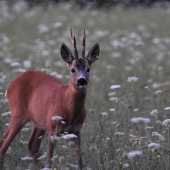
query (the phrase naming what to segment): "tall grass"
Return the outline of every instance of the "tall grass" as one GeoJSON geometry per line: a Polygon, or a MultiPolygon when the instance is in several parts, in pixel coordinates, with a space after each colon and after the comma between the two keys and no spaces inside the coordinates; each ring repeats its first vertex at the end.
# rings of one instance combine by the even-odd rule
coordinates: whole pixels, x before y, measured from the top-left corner
{"type": "MultiPolygon", "coordinates": [[[[51,6],[45,10],[41,7],[37,7],[30,9],[24,4],[19,3],[9,8],[4,2],[0,2],[0,114],[0,138],[10,124],[10,113],[4,114],[5,112],[9,112],[8,100],[5,96],[5,92],[8,86],[13,79],[26,70],[40,70],[52,75],[65,83],[69,83],[69,72],[64,62],[60,56],[60,47],[62,43],[66,43],[68,47],[72,48],[69,33],[69,28],[72,27],[77,39],[78,50],[81,51],[83,30],[85,27],[87,34],[87,43],[86,54],[91,47],[96,43],[100,43],[101,51],[100,58],[92,67],[90,81],[86,103],[87,115],[82,131],[82,138],[81,145],[84,165],[84,169],[95,170],[102,169],[169,169],[169,147],[170,143],[169,138],[169,124],[168,120],[170,115],[170,86],[170,52],[169,9],[165,9],[157,7],[149,9],[121,9],[120,7],[109,10],[80,10],[75,8],[71,5],[61,4],[57,6],[51,6]]],[[[27,143],[31,134],[32,127],[28,122],[12,142],[5,158],[4,169],[37,169],[26,148],[27,143]]],[[[52,164],[53,169],[76,169],[76,161],[73,155],[72,141],[62,139],[55,144],[54,160],[52,164]]],[[[45,166],[46,153],[48,149],[47,142],[48,138],[48,132],[43,139],[40,150],[42,162],[45,166]]]]}

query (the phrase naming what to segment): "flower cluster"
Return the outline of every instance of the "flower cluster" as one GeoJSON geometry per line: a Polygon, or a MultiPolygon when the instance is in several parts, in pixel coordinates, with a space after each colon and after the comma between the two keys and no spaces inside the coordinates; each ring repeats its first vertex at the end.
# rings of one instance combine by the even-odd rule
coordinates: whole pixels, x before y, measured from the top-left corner
{"type": "Polygon", "coordinates": [[[116,89],[121,87],[121,85],[111,85],[110,89],[116,89]]]}
{"type": "Polygon", "coordinates": [[[151,116],[154,116],[158,114],[158,110],[156,108],[154,111],[153,109],[150,113],[151,116]]]}
{"type": "Polygon", "coordinates": [[[157,136],[160,140],[165,141],[165,138],[160,134],[156,132],[152,132],[152,136],[157,136]]]}
{"type": "Polygon", "coordinates": [[[167,119],[163,121],[162,124],[164,126],[170,126],[170,119],[167,119]]]}
{"type": "Polygon", "coordinates": [[[148,146],[148,147],[152,147],[156,148],[160,147],[160,145],[156,143],[152,143],[152,141],[148,146]]]}
{"type": "Polygon", "coordinates": [[[136,117],[138,118],[133,118],[132,117],[131,122],[136,123],[142,122],[143,123],[150,123],[150,119],[148,118],[136,117]]]}
{"type": "Polygon", "coordinates": [[[133,158],[133,157],[142,155],[142,151],[131,151],[133,152],[129,152],[127,155],[128,158],[133,158]]]}
{"type": "Polygon", "coordinates": [[[116,103],[120,100],[116,97],[112,97],[111,96],[110,101],[112,101],[116,103]]]}
{"type": "Polygon", "coordinates": [[[129,82],[134,82],[138,81],[138,78],[134,76],[132,77],[128,77],[127,80],[129,82]]]}

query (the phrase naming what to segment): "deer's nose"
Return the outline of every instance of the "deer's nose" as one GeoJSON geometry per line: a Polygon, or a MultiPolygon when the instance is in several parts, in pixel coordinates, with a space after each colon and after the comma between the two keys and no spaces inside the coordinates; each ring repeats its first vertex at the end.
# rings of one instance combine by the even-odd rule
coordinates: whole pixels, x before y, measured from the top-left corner
{"type": "Polygon", "coordinates": [[[81,78],[79,79],[78,80],[78,84],[77,82],[78,86],[83,86],[87,85],[87,83],[86,79],[82,78],[81,78]]]}

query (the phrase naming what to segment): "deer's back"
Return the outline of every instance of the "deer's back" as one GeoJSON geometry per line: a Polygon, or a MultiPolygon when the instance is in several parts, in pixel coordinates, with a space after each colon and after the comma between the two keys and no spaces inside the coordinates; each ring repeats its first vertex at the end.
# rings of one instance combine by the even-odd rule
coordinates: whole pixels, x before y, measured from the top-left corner
{"type": "Polygon", "coordinates": [[[16,92],[18,96],[19,94],[21,98],[22,96],[27,97],[25,96],[29,97],[33,93],[35,93],[37,89],[46,90],[47,90],[51,87],[53,87],[59,85],[64,85],[64,84],[60,82],[60,81],[49,75],[39,71],[26,71],[14,79],[10,84],[7,90],[7,97],[10,99],[16,92]]]}
{"type": "Polygon", "coordinates": [[[67,86],[60,82],[60,81],[49,75],[41,72],[39,71],[27,71],[20,75],[12,81],[7,90],[7,95],[9,102],[10,108],[12,112],[16,109],[19,109],[23,111],[28,113],[26,114],[30,117],[28,118],[33,120],[33,119],[41,115],[37,115],[40,113],[44,118],[45,120],[45,116],[48,112],[50,108],[49,107],[54,104],[53,103],[56,99],[56,98],[60,96],[60,92],[62,95],[62,89],[64,93],[64,91],[67,87],[67,86]],[[33,117],[34,114],[34,118],[33,117]]]}

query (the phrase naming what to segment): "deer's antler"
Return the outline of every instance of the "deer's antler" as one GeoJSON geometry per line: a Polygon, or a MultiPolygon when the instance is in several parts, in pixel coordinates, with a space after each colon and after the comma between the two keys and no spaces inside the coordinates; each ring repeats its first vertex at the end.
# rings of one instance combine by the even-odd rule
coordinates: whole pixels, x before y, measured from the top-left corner
{"type": "Polygon", "coordinates": [[[76,40],[74,34],[72,32],[72,28],[70,26],[70,34],[72,43],[74,48],[75,58],[78,58],[78,53],[76,45],[76,40]]]}
{"type": "Polygon", "coordinates": [[[82,57],[85,58],[85,52],[86,40],[86,35],[85,30],[84,28],[83,39],[83,45],[82,43],[83,48],[82,53],[82,57]]]}

